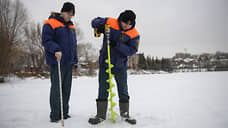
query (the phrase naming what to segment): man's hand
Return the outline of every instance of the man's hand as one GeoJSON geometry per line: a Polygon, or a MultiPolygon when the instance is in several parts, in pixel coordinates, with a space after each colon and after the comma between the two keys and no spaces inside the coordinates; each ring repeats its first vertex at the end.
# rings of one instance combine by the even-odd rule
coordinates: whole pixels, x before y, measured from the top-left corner
{"type": "Polygon", "coordinates": [[[62,56],[62,52],[55,52],[55,56],[56,56],[58,62],[60,62],[62,56]]]}

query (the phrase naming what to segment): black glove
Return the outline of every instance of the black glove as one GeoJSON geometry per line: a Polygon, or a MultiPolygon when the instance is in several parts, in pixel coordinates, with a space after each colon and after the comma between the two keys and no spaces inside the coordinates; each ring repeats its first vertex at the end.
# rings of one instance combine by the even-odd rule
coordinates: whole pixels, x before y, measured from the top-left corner
{"type": "Polygon", "coordinates": [[[110,40],[110,45],[109,43],[110,47],[114,48],[115,46],[116,48],[117,42],[113,40],[110,40]]]}
{"type": "Polygon", "coordinates": [[[97,32],[100,33],[104,33],[105,29],[105,25],[101,25],[96,29],[98,29],[97,32]]]}

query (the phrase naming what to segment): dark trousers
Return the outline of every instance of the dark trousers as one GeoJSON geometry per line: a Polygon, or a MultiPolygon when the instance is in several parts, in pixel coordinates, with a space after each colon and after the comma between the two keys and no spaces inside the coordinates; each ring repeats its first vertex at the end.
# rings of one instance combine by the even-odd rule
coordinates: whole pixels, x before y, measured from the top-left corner
{"type": "MultiPolygon", "coordinates": [[[[61,112],[60,99],[59,83],[58,66],[59,65],[52,65],[54,66],[50,66],[51,83],[50,96],[50,109],[51,107],[50,118],[53,119],[60,119],[61,112]]],[[[69,102],[71,90],[72,80],[72,65],[61,65],[61,70],[62,88],[63,106],[63,111],[65,117],[68,114],[69,110],[69,102]]]]}
{"type": "MultiPolygon", "coordinates": [[[[115,77],[114,77],[116,81],[118,90],[119,101],[122,102],[128,102],[129,100],[128,88],[127,81],[127,69],[112,69],[112,73],[113,73],[115,77]]],[[[96,100],[106,100],[108,99],[109,93],[108,94],[107,89],[109,89],[109,85],[106,81],[109,77],[107,72],[106,74],[106,69],[104,67],[100,67],[99,70],[99,82],[98,99],[96,100]]]]}

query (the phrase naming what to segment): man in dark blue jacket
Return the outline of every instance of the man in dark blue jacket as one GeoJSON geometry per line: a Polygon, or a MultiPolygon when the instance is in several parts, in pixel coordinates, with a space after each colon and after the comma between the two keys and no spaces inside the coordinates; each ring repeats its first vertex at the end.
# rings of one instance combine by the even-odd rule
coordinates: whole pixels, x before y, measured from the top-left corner
{"type": "MultiPolygon", "coordinates": [[[[129,98],[127,80],[127,64],[128,56],[131,56],[136,53],[138,49],[139,39],[139,34],[135,28],[135,22],[136,16],[134,12],[130,10],[125,10],[127,11],[122,12],[118,18],[119,19],[109,18],[104,18],[98,17],[92,20],[92,27],[97,30],[98,33],[104,33],[104,24],[108,24],[110,27],[110,46],[111,46],[110,50],[111,64],[115,65],[112,69],[112,73],[114,74],[118,89],[119,100],[120,114],[124,119],[126,121],[131,124],[136,124],[136,120],[129,117],[129,98]]],[[[99,88],[98,97],[96,101],[97,105],[97,115],[93,118],[89,118],[89,123],[93,124],[97,124],[101,122],[106,119],[107,106],[108,102],[107,100],[109,95],[107,91],[109,87],[108,83],[106,81],[108,78],[108,74],[105,72],[108,66],[105,62],[108,56],[107,51],[107,42],[106,35],[104,34],[103,45],[100,51],[99,62],[99,88]]]]}
{"type": "Polygon", "coordinates": [[[50,115],[50,121],[53,122],[58,122],[60,119],[61,115],[60,102],[59,83],[58,72],[58,68],[57,61],[59,61],[61,65],[62,90],[63,100],[63,109],[64,119],[66,119],[70,117],[68,114],[69,110],[69,102],[71,90],[72,78],[72,71],[73,65],[77,63],[78,62],[77,57],[77,44],[75,28],[71,20],[72,16],[74,16],[75,12],[75,8],[73,4],[69,2],[65,2],[61,10],[61,13],[52,13],[48,20],[46,20],[43,26],[42,35],[42,43],[45,49],[46,61],[50,68],[51,85],[50,94],[50,106],[51,110],[50,115]]]}

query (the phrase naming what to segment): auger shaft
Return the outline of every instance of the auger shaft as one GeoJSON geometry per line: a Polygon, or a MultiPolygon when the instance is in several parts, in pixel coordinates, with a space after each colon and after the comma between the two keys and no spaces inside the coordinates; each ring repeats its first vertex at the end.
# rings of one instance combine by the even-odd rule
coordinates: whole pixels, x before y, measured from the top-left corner
{"type": "Polygon", "coordinates": [[[115,86],[112,82],[112,79],[114,76],[111,71],[111,70],[114,66],[111,64],[110,49],[110,39],[109,41],[110,35],[110,26],[106,24],[105,27],[105,34],[107,38],[107,46],[108,60],[107,58],[105,62],[108,64],[108,70],[107,68],[106,73],[108,73],[109,75],[108,81],[107,79],[106,82],[109,83],[109,89],[107,91],[109,92],[110,96],[108,100],[110,102],[110,106],[109,110],[111,113],[111,118],[108,119],[111,120],[115,122],[116,121],[116,117],[115,116],[117,115],[116,111],[115,113],[113,109],[116,105],[117,104],[113,101],[113,97],[115,97],[115,93],[111,91],[113,90],[111,89],[115,86]]]}

